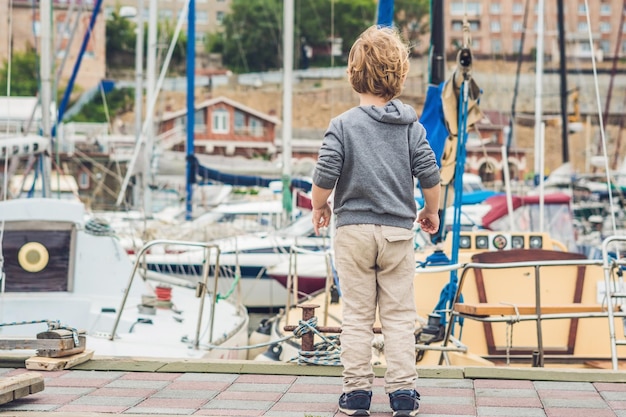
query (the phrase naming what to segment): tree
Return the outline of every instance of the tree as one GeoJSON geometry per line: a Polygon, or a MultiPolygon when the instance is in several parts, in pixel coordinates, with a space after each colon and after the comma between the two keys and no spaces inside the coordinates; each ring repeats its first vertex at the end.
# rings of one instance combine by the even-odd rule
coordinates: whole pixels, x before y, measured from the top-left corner
{"type": "Polygon", "coordinates": [[[105,94],[106,103],[103,100],[102,94],[98,94],[88,103],[75,115],[71,117],[68,121],[79,122],[98,122],[102,123],[107,121],[107,114],[112,118],[118,115],[132,110],[134,105],[134,88],[123,88],[121,89],[115,89],[105,94]]]}
{"type": "MultiPolygon", "coordinates": [[[[38,60],[36,52],[30,45],[26,50],[21,52],[15,51],[11,61],[11,87],[10,94],[13,96],[36,96],[39,89],[39,85],[38,60]]],[[[0,95],[5,95],[7,92],[7,84],[9,68],[9,64],[6,60],[3,67],[0,70],[0,95]]]]}
{"type": "Polygon", "coordinates": [[[419,47],[419,40],[421,36],[429,31],[430,25],[428,20],[430,9],[430,4],[429,0],[395,0],[395,24],[402,30],[405,35],[406,39],[412,47],[419,47]]]}
{"type": "MultiPolygon", "coordinates": [[[[222,53],[224,64],[235,72],[265,71],[282,68],[282,38],[283,2],[278,0],[232,0],[231,9],[224,19],[222,32],[209,34],[205,45],[208,52],[222,53]]],[[[295,0],[294,56],[299,57],[300,42],[304,41],[315,49],[330,51],[330,37],[342,38],[342,55],[347,55],[349,48],[363,30],[375,23],[376,9],[376,2],[369,0],[295,0]]],[[[404,29],[409,41],[414,40],[428,27],[423,23],[429,11],[429,0],[396,0],[396,24],[404,29]]]]}
{"type": "MultiPolygon", "coordinates": [[[[206,49],[210,52],[222,52],[224,64],[235,72],[263,71],[282,68],[282,50],[283,2],[276,0],[233,0],[230,13],[225,16],[223,24],[224,32],[209,34],[206,49]]],[[[295,51],[300,50],[298,42],[303,38],[311,46],[327,49],[331,34],[331,18],[333,14],[331,8],[331,0],[296,0],[295,9],[295,51]]],[[[375,14],[375,4],[370,0],[335,0],[335,36],[344,38],[344,52],[349,47],[346,41],[351,42],[368,26],[372,24],[375,14]]]]}
{"type": "Polygon", "coordinates": [[[136,39],[136,24],[127,18],[120,16],[118,7],[111,15],[111,16],[106,22],[106,53],[107,61],[111,60],[114,57],[120,55],[126,56],[133,55],[135,51],[136,39]]]}

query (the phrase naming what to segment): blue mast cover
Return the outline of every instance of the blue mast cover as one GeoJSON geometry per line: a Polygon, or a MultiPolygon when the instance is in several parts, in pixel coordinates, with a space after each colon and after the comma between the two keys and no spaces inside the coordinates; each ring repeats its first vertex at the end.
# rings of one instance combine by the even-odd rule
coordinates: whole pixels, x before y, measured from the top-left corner
{"type": "Polygon", "coordinates": [[[393,23],[394,0],[379,0],[378,4],[377,15],[377,25],[385,27],[391,27],[393,23]]]}
{"type": "Polygon", "coordinates": [[[445,82],[443,82],[438,85],[429,85],[420,121],[426,130],[427,134],[427,139],[431,146],[435,154],[438,166],[441,167],[441,159],[444,149],[446,140],[450,134],[446,126],[443,109],[442,97],[442,93],[445,82]]]}

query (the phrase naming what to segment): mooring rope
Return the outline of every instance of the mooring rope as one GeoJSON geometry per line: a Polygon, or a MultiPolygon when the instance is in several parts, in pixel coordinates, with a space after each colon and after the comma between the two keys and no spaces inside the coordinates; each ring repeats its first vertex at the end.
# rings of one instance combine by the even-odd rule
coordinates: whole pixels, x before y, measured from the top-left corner
{"type": "Polygon", "coordinates": [[[100,236],[115,236],[115,233],[108,222],[102,219],[92,218],[87,221],[84,227],[85,231],[93,235],[100,236]]]}

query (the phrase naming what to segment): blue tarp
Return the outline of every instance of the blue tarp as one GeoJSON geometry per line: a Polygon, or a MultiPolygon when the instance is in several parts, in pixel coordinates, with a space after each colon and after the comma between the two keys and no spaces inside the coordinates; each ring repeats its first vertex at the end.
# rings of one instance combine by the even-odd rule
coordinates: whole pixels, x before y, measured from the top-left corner
{"type": "Polygon", "coordinates": [[[449,132],[446,126],[444,116],[442,100],[442,94],[444,83],[437,85],[429,85],[420,121],[425,128],[427,133],[427,138],[435,154],[439,167],[441,167],[441,159],[444,149],[445,142],[449,135],[449,132]]]}
{"type": "MultiPolygon", "coordinates": [[[[196,159],[195,163],[196,169],[196,175],[200,177],[203,181],[209,180],[235,186],[249,186],[268,187],[272,182],[281,181],[281,177],[265,177],[249,175],[229,174],[201,165],[196,159]]],[[[310,191],[312,186],[311,182],[306,180],[293,178],[291,182],[292,187],[300,189],[306,192],[310,191]]]]}

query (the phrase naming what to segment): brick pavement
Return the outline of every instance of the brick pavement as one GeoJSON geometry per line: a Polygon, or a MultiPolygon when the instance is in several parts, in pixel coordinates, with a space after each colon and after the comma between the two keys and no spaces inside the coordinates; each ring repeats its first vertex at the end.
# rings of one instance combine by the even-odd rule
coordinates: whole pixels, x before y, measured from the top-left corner
{"type": "MultiPolygon", "coordinates": [[[[0,405],[0,415],[8,417],[91,417],[119,414],[138,416],[178,416],[182,415],[215,416],[322,417],[343,416],[337,409],[337,399],[341,392],[341,379],[338,368],[331,369],[330,375],[321,375],[324,367],[295,367],[282,366],[265,369],[256,365],[257,373],[251,373],[243,366],[234,366],[231,373],[227,366],[212,364],[218,372],[201,372],[198,364],[186,363],[182,372],[81,369],[43,372],[45,387],[43,391],[0,405]],[[320,375],[303,375],[305,370],[316,370],[320,375]]],[[[511,417],[626,417],[626,373],[606,371],[593,373],[543,370],[474,370],[466,369],[461,374],[442,370],[420,370],[422,376],[418,382],[418,390],[422,396],[420,417],[506,416],[511,417]]],[[[375,381],[371,411],[373,417],[391,416],[391,411],[383,387],[383,380],[379,375],[375,381]]],[[[0,369],[0,377],[32,371],[17,367],[0,369]]]]}

